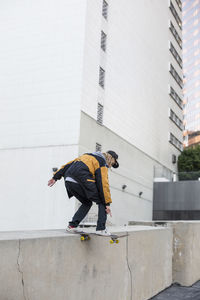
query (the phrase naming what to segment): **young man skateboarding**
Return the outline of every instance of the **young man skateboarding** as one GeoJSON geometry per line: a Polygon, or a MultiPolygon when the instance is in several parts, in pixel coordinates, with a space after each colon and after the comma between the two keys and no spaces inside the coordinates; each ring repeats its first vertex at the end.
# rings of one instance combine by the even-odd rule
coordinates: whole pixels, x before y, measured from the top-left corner
{"type": "Polygon", "coordinates": [[[81,205],[73,217],[66,231],[75,232],[79,224],[85,217],[89,211],[94,201],[98,206],[98,215],[97,226],[96,230],[98,234],[107,235],[111,235],[107,231],[105,226],[107,218],[107,214],[111,214],[110,204],[112,203],[108,179],[108,168],[118,168],[119,164],[117,160],[118,156],[115,152],[110,150],[105,153],[97,152],[91,153],[87,153],[69,162],[63,166],[56,172],[54,174],[53,178],[48,181],[48,186],[53,186],[57,180],[60,180],[63,176],[65,181],[65,185],[69,198],[75,196],[81,203],[81,205]]]}

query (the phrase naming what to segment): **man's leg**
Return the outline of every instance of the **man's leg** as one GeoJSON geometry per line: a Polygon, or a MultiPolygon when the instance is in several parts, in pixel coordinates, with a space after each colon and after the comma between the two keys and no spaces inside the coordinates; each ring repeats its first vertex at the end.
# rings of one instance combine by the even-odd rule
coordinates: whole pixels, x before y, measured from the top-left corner
{"type": "Polygon", "coordinates": [[[81,205],[73,217],[71,222],[69,222],[69,225],[72,226],[77,227],[79,224],[85,217],[89,211],[92,205],[92,201],[91,203],[82,203],[81,205]]]}
{"type": "Polygon", "coordinates": [[[107,216],[105,204],[99,203],[98,204],[98,215],[97,226],[96,230],[98,231],[99,230],[105,230],[106,226],[105,226],[106,224],[107,216]]]}
{"type": "Polygon", "coordinates": [[[85,195],[85,193],[83,189],[79,184],[71,182],[67,182],[66,180],[65,184],[68,191],[79,200],[82,204],[74,215],[71,222],[69,222],[69,225],[72,226],[77,227],[79,224],[85,217],[89,211],[92,205],[92,201],[88,200],[85,195]]]}

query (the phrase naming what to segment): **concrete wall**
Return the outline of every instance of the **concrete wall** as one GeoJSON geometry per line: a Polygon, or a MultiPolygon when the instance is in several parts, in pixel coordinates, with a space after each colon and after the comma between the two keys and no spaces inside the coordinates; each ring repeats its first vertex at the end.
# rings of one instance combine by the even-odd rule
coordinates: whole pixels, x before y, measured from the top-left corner
{"type": "Polygon", "coordinates": [[[199,236],[200,228],[200,222],[194,222],[175,222],[171,223],[172,228],[174,233],[173,236],[174,243],[173,258],[173,282],[177,282],[184,286],[190,286],[200,279],[200,255],[199,257],[200,249],[200,234],[199,236]]]}
{"type": "Polygon", "coordinates": [[[183,286],[191,286],[196,282],[200,280],[200,255],[199,257],[200,249],[200,239],[199,235],[200,229],[200,222],[198,221],[163,221],[159,221],[155,222],[129,222],[130,225],[147,226],[162,226],[170,228],[173,230],[173,254],[172,269],[173,283],[177,283],[183,286]]]}
{"type": "Polygon", "coordinates": [[[0,299],[19,300],[25,299],[34,300],[61,300],[68,299],[73,300],[77,299],[100,300],[104,299],[129,300],[144,300],[148,299],[170,285],[172,282],[172,229],[168,228],[136,227],[127,227],[128,237],[120,238],[120,243],[111,245],[107,237],[92,236],[90,241],[81,242],[79,235],[70,235],[60,231],[12,233],[0,233],[0,283],[0,299]]]}
{"type": "Polygon", "coordinates": [[[92,236],[90,241],[81,242],[79,235],[70,235],[61,230],[48,231],[0,232],[0,299],[19,300],[25,299],[34,300],[42,299],[55,300],[71,299],[108,300],[114,298],[118,300],[147,300],[173,283],[178,283],[184,286],[190,286],[200,279],[200,240],[199,236],[200,222],[169,222],[164,224],[146,223],[142,225],[130,226],[123,228],[116,228],[112,227],[112,231],[121,233],[128,232],[128,237],[120,238],[120,243],[111,245],[107,237],[92,236]]]}

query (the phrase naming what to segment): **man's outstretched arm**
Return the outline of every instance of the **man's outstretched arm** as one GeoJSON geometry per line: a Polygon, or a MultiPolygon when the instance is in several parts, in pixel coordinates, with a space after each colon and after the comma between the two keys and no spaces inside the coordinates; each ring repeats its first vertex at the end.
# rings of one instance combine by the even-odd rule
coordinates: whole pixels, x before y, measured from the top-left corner
{"type": "Polygon", "coordinates": [[[62,179],[60,178],[64,177],[64,175],[66,171],[76,159],[74,160],[69,162],[63,166],[57,171],[55,172],[53,176],[48,182],[48,186],[52,187],[56,182],[56,181],[62,179]]]}
{"type": "Polygon", "coordinates": [[[48,181],[48,186],[52,187],[56,182],[56,180],[52,178],[48,181]]]}

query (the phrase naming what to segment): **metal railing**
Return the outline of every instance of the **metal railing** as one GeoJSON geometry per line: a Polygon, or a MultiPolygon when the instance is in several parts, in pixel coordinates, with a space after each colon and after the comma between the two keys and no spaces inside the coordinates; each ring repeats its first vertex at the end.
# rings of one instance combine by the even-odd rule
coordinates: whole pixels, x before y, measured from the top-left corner
{"type": "Polygon", "coordinates": [[[154,171],[154,181],[161,182],[166,181],[170,182],[183,181],[200,181],[200,169],[199,171],[187,172],[174,172],[166,168],[155,168],[154,171]]]}

